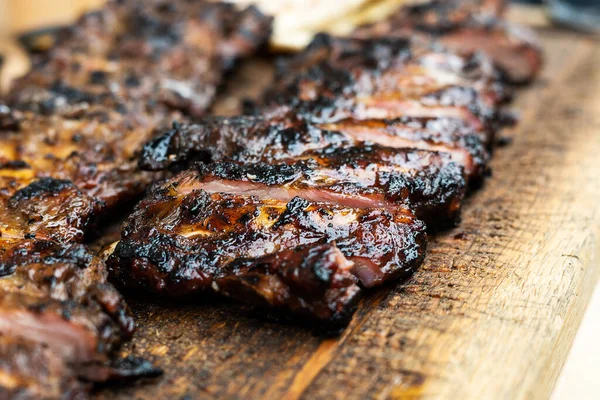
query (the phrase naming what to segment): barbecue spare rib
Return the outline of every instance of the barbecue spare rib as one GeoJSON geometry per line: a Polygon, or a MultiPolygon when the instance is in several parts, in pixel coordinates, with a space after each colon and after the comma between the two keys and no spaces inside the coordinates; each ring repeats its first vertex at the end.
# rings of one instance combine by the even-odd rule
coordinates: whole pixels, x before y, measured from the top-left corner
{"type": "Polygon", "coordinates": [[[423,224],[406,208],[397,207],[393,210],[378,208],[355,208],[296,197],[287,200],[236,193],[233,187],[207,191],[201,172],[190,170],[153,188],[152,192],[140,203],[124,225],[121,238],[108,262],[111,271],[123,285],[179,297],[203,290],[212,290],[253,304],[269,306],[294,312],[325,330],[344,326],[351,315],[360,291],[357,282],[366,287],[372,287],[390,279],[406,276],[420,264],[424,255],[426,237],[423,224]]]}
{"type": "Polygon", "coordinates": [[[175,162],[180,159],[212,161],[208,166],[199,165],[199,183],[205,191],[226,191],[288,201],[296,196],[318,201],[329,201],[349,207],[374,207],[395,208],[399,206],[412,206],[417,216],[433,224],[445,222],[452,223],[458,217],[466,186],[463,167],[446,152],[386,147],[357,141],[338,132],[321,130],[296,121],[292,128],[284,122],[281,126],[266,126],[265,121],[250,117],[235,118],[217,118],[202,126],[176,126],[172,131],[150,143],[144,148],[142,164],[157,168],[161,165],[169,165],[173,168],[182,167],[175,162]]]}
{"type": "MultiPolygon", "coordinates": [[[[511,94],[502,79],[506,77],[484,54],[447,49],[435,36],[406,37],[399,35],[365,38],[358,35],[350,39],[321,34],[301,53],[280,63],[275,81],[247,115],[229,118],[209,117],[195,124],[182,123],[148,141],[140,154],[139,167],[151,171],[184,171],[156,186],[129,218],[107,264],[121,285],[176,296],[211,290],[253,304],[281,309],[300,315],[322,329],[346,322],[361,291],[407,275],[421,261],[425,240],[421,218],[431,231],[457,222],[465,191],[484,180],[496,130],[507,122],[502,111],[511,94]],[[382,250],[392,261],[381,257],[372,250],[382,250]],[[310,270],[306,260],[314,260],[310,270]]],[[[483,10],[499,10],[499,2],[453,2],[454,10],[468,20],[483,10]]],[[[445,5],[435,2],[423,8],[423,12],[449,13],[445,5]]]]}
{"type": "Polygon", "coordinates": [[[136,0],[122,1],[113,0],[102,9],[83,16],[78,23],[59,32],[52,48],[34,55],[32,71],[15,82],[0,109],[0,397],[39,398],[78,397],[94,383],[156,374],[156,370],[143,361],[134,359],[113,360],[120,345],[131,338],[135,323],[122,297],[108,281],[105,263],[81,243],[94,224],[117,207],[138,197],[148,185],[161,175],[138,170],[136,153],[155,131],[169,126],[173,119],[190,121],[204,114],[211,104],[225,72],[231,69],[238,59],[253,53],[268,40],[270,20],[253,8],[238,11],[230,5],[193,1],[136,0]]]}
{"type": "Polygon", "coordinates": [[[459,119],[477,132],[487,131],[492,133],[499,116],[499,106],[509,99],[508,93],[498,79],[496,69],[481,55],[461,56],[440,48],[430,42],[408,38],[348,39],[333,38],[324,34],[319,36],[300,54],[290,62],[281,64],[274,85],[265,95],[264,103],[268,106],[290,105],[300,113],[309,115],[312,120],[324,123],[346,120],[388,120],[406,117],[421,118],[443,117],[459,119]]]}
{"type": "Polygon", "coordinates": [[[447,152],[458,163],[464,167],[470,181],[480,181],[485,173],[488,153],[495,131],[504,119],[500,108],[509,98],[507,91],[497,78],[492,65],[479,56],[463,57],[443,51],[436,51],[431,46],[406,39],[379,40],[343,39],[320,35],[304,52],[280,67],[279,78],[265,96],[265,107],[256,111],[260,114],[255,120],[245,117],[207,121],[195,126],[179,126],[145,146],[141,162],[143,168],[154,170],[210,154],[212,161],[227,157],[242,161],[278,159],[297,156],[309,149],[331,146],[355,146],[361,141],[396,148],[406,147],[447,152]]]}

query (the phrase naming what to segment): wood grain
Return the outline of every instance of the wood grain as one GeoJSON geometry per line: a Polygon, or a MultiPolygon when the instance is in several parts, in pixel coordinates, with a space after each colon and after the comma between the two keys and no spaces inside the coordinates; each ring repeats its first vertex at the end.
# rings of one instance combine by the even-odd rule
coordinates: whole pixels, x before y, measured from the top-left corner
{"type": "Polygon", "coordinates": [[[494,173],[483,189],[469,197],[460,227],[433,238],[425,265],[406,283],[377,290],[363,301],[349,328],[338,338],[317,338],[301,327],[270,321],[249,308],[220,300],[200,299],[196,305],[151,305],[149,301],[134,302],[140,328],[130,351],[149,357],[167,370],[163,379],[125,388],[113,388],[96,393],[98,398],[239,398],[243,399],[272,398],[337,398],[342,399],[383,398],[542,399],[548,397],[569,349],[598,274],[600,227],[600,92],[600,45],[591,38],[547,28],[542,34],[547,59],[544,73],[535,85],[519,93],[515,107],[521,110],[521,124],[510,135],[514,140],[510,146],[498,149],[492,164],[494,173]]]}

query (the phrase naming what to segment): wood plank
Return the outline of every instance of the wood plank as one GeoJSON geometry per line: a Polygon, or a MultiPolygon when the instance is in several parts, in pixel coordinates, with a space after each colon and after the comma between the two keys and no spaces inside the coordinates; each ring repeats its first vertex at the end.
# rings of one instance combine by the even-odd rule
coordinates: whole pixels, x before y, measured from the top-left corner
{"type": "Polygon", "coordinates": [[[97,398],[216,398],[356,398],[547,398],[565,358],[598,275],[600,227],[600,113],[600,67],[600,45],[591,38],[548,28],[542,34],[547,59],[541,80],[518,96],[516,107],[521,110],[522,122],[510,135],[515,139],[510,146],[498,149],[492,164],[494,173],[483,189],[468,199],[460,227],[433,238],[425,265],[405,285],[392,285],[372,293],[362,303],[349,328],[338,338],[319,338],[300,327],[269,321],[244,306],[213,299],[201,299],[197,305],[151,305],[146,302],[133,303],[140,327],[130,351],[149,357],[167,370],[165,376],[155,382],[119,389],[113,388],[97,393],[97,398]]]}

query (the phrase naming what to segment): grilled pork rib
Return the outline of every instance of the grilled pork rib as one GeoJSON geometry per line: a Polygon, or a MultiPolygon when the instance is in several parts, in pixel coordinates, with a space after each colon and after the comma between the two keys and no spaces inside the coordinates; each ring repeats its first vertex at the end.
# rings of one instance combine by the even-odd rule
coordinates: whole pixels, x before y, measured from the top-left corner
{"type": "Polygon", "coordinates": [[[42,397],[49,398],[62,396],[65,384],[74,390],[84,390],[84,385],[80,380],[91,382],[102,382],[107,380],[111,358],[122,342],[130,339],[135,326],[133,319],[120,294],[106,281],[107,273],[104,263],[79,244],[61,244],[50,241],[33,239],[21,240],[1,238],[0,244],[0,350],[3,356],[0,365],[3,376],[0,392],[6,391],[26,397],[36,397],[40,388],[44,389],[42,397]],[[47,371],[39,375],[29,373],[23,363],[30,357],[46,364],[29,366],[47,371]]]}
{"type": "Polygon", "coordinates": [[[217,4],[204,1],[189,1],[141,0],[123,1],[112,0],[100,10],[85,15],[76,25],[66,28],[58,34],[55,46],[35,58],[33,70],[14,84],[8,99],[13,108],[34,110],[43,113],[70,116],[90,107],[99,111],[116,110],[123,113],[136,112],[170,118],[175,110],[181,115],[202,116],[210,106],[223,77],[223,71],[229,70],[239,58],[252,54],[268,39],[271,20],[261,14],[253,7],[238,12],[231,4],[217,4]]]}
{"type": "MultiPolygon", "coordinates": [[[[293,127],[265,125],[263,121],[249,117],[218,119],[213,127],[208,123],[202,126],[176,126],[174,130],[148,144],[143,151],[142,165],[151,168],[158,168],[162,166],[181,167],[178,162],[183,159],[184,165],[196,160],[215,161],[207,166],[199,166],[205,185],[204,190],[229,192],[231,187],[245,188],[246,192],[264,197],[271,196],[287,201],[296,196],[318,201],[330,201],[352,207],[382,207],[393,208],[400,205],[411,206],[418,217],[438,227],[454,222],[458,219],[466,185],[463,166],[449,153],[400,147],[393,148],[359,142],[341,132],[322,130],[299,122],[293,127]]],[[[400,145],[410,144],[410,141],[400,141],[400,145]]],[[[460,162],[469,162],[461,157],[460,162]]]]}
{"type": "Polygon", "coordinates": [[[479,0],[431,0],[422,4],[401,7],[386,20],[359,28],[353,35],[363,38],[417,37],[435,42],[466,56],[479,52],[485,53],[501,71],[504,79],[511,83],[520,84],[530,82],[539,70],[542,62],[539,47],[536,42],[533,33],[523,27],[513,25],[500,17],[504,8],[504,0],[483,1],[479,0]]]}
{"type": "Polygon", "coordinates": [[[211,104],[223,75],[237,59],[254,51],[267,40],[270,20],[251,8],[237,13],[231,5],[197,2],[153,0],[149,2],[132,1],[128,2],[112,1],[101,10],[84,16],[79,23],[59,34],[56,47],[36,57],[33,70],[15,83],[6,100],[8,108],[3,109],[4,124],[0,124],[6,144],[0,151],[0,163],[18,161],[25,164],[19,174],[28,173],[37,178],[45,176],[71,180],[84,192],[111,206],[140,194],[155,177],[137,170],[135,156],[141,145],[158,129],[163,129],[175,119],[184,120],[203,114],[211,104]]]}
{"type": "Polygon", "coordinates": [[[477,130],[491,130],[499,117],[497,107],[507,100],[507,93],[497,79],[494,68],[485,59],[476,55],[464,57],[436,47],[429,42],[403,38],[361,39],[343,39],[320,35],[299,55],[290,62],[281,66],[275,84],[265,95],[264,103],[269,107],[287,103],[312,120],[327,123],[350,118],[359,120],[372,119],[394,119],[404,117],[448,117],[461,119],[477,130]]]}
{"type": "Polygon", "coordinates": [[[79,191],[92,198],[98,203],[97,212],[99,213],[135,198],[156,176],[139,170],[135,159],[137,151],[161,122],[147,119],[141,115],[122,115],[113,111],[106,111],[106,119],[96,114],[87,116],[83,115],[75,119],[64,118],[59,115],[44,116],[27,111],[23,112],[11,109],[6,113],[13,121],[12,125],[0,130],[2,141],[0,148],[0,177],[4,187],[22,186],[39,179],[51,178],[70,181],[79,191]]]}
{"type": "Polygon", "coordinates": [[[218,161],[225,157],[244,162],[269,162],[298,157],[304,152],[329,146],[342,147],[358,146],[364,142],[399,148],[411,148],[446,152],[465,169],[469,180],[479,182],[484,174],[494,132],[501,119],[499,108],[509,99],[508,93],[499,82],[492,66],[479,56],[462,57],[434,46],[405,38],[381,39],[342,39],[320,34],[305,51],[280,66],[277,81],[265,95],[265,107],[257,109],[258,116],[227,119],[210,119],[197,126],[177,125],[173,130],[155,138],[144,147],[140,161],[142,168],[153,170],[188,164],[193,160],[218,161]]]}
{"type": "Polygon", "coordinates": [[[462,169],[443,154],[424,151],[400,150],[370,146],[357,148],[339,149],[327,149],[305,153],[302,159],[277,164],[261,163],[242,164],[233,162],[224,162],[207,165],[199,164],[197,178],[200,188],[211,193],[223,192],[256,196],[262,199],[270,198],[287,201],[297,196],[313,201],[328,202],[348,207],[360,208],[379,207],[393,209],[400,207],[411,207],[419,218],[438,226],[455,221],[458,216],[465,189],[462,169]]]}
{"type": "Polygon", "coordinates": [[[57,398],[67,393],[84,393],[91,383],[137,376],[156,375],[156,370],[146,368],[141,370],[133,365],[128,368],[115,368],[110,361],[121,343],[130,339],[135,325],[132,317],[121,295],[107,281],[107,272],[104,262],[89,252],[84,245],[75,243],[81,241],[90,221],[99,205],[97,201],[79,191],[71,181],[44,177],[23,187],[6,185],[0,193],[0,347],[1,395],[29,398],[57,398]]]}
{"type": "Polygon", "coordinates": [[[172,130],[158,136],[144,146],[140,158],[140,167],[150,170],[176,169],[191,165],[196,161],[220,161],[226,159],[242,162],[283,162],[300,158],[305,154],[328,148],[358,148],[372,144],[399,149],[403,152],[410,148],[448,153],[452,160],[463,167],[469,180],[479,181],[485,173],[489,157],[485,135],[475,132],[460,119],[446,118],[403,118],[395,120],[370,120],[366,121],[346,120],[335,123],[320,124],[307,122],[283,108],[270,115],[223,118],[217,117],[207,118],[201,123],[193,125],[175,125],[172,130]]]}
{"type": "Polygon", "coordinates": [[[124,226],[121,239],[108,261],[109,269],[123,285],[178,296],[212,289],[220,293],[220,284],[224,284],[223,294],[259,305],[267,304],[288,310],[317,321],[338,323],[347,321],[359,292],[356,282],[366,287],[372,287],[385,281],[408,275],[422,260],[426,240],[424,226],[408,209],[354,208],[310,201],[297,196],[286,202],[272,197],[262,198],[256,196],[204,191],[202,177],[194,172],[185,172],[152,189],[152,193],[139,204],[124,226]],[[316,261],[312,265],[305,262],[306,256],[316,261]],[[241,286],[247,289],[239,291],[232,288],[241,286]]]}

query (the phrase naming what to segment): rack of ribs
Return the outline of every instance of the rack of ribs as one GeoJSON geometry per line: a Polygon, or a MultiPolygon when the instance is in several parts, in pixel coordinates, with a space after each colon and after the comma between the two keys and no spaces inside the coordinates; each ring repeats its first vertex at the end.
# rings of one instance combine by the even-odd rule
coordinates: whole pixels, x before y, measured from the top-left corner
{"type": "Polygon", "coordinates": [[[85,15],[73,26],[62,29],[56,34],[54,46],[33,55],[33,70],[15,82],[0,106],[0,396],[56,398],[85,392],[93,383],[154,375],[158,372],[146,362],[131,358],[116,360],[115,355],[120,346],[132,337],[135,323],[122,297],[109,282],[105,263],[81,243],[96,224],[122,205],[138,198],[148,186],[163,174],[141,171],[137,166],[137,154],[143,143],[174,120],[192,121],[206,113],[226,72],[233,68],[237,60],[252,54],[268,40],[270,19],[253,8],[239,11],[229,5],[195,1],[113,1],[100,10],[85,15]]]}
{"type": "MultiPolygon", "coordinates": [[[[346,323],[354,308],[356,296],[387,281],[404,278],[420,264],[425,245],[424,225],[432,231],[458,222],[464,193],[484,181],[496,131],[508,122],[502,109],[512,96],[503,79],[508,78],[486,55],[447,48],[437,36],[418,35],[413,39],[392,32],[386,36],[339,38],[321,34],[301,53],[280,63],[274,83],[246,115],[228,118],[210,116],[194,124],[180,123],[144,144],[138,164],[147,171],[175,171],[180,173],[156,186],[130,216],[108,262],[112,273],[123,286],[178,296],[210,290],[252,304],[284,310],[300,316],[325,330],[346,323]],[[395,262],[389,264],[372,250],[380,249],[395,262]],[[312,271],[305,260],[314,260],[312,271]]],[[[454,12],[435,1],[421,9],[423,13],[436,12],[475,21],[475,13],[500,12],[500,1],[453,2],[454,12]]],[[[446,23],[443,19],[436,22],[441,30],[446,23]]]]}

